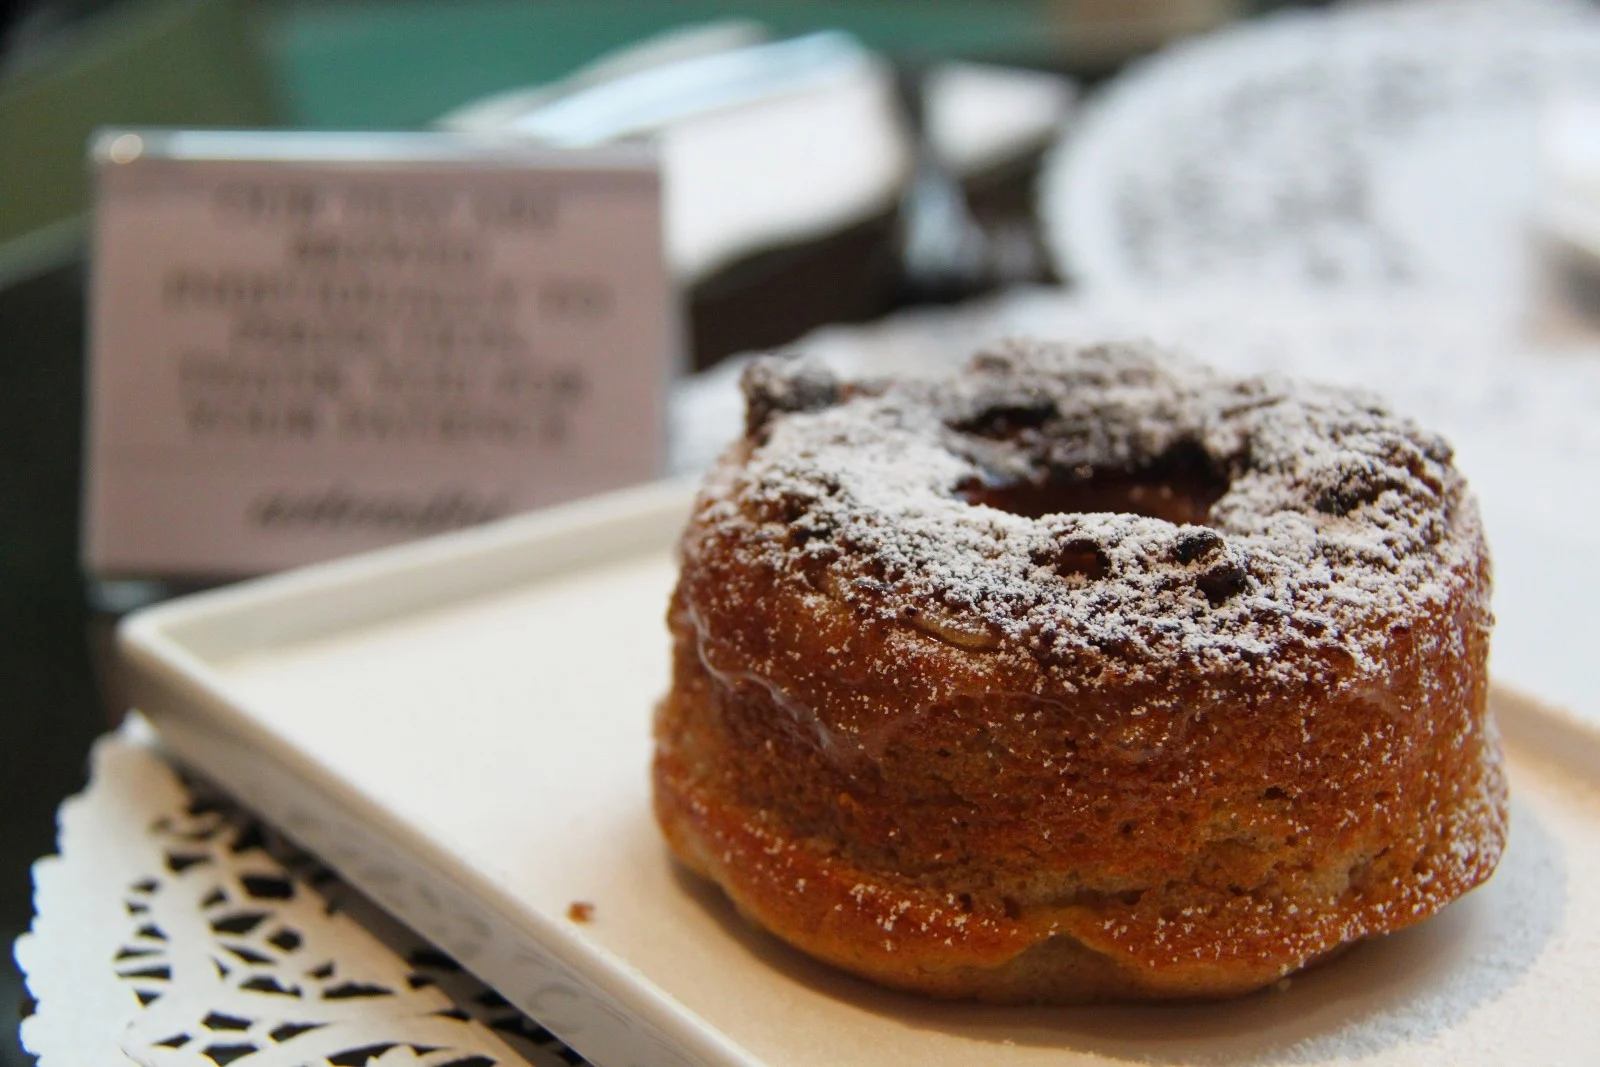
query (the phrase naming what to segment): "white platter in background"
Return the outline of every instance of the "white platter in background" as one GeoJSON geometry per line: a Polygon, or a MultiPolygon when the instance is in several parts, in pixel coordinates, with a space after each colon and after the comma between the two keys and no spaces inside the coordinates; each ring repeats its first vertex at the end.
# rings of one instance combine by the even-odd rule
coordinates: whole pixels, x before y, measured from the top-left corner
{"type": "Polygon", "coordinates": [[[204,770],[601,1067],[689,1064],[787,1067],[1096,1064],[1588,1064],[1600,1042],[1600,1017],[1592,1003],[1600,961],[1600,732],[1500,689],[1495,700],[1510,740],[1514,809],[1511,845],[1495,879],[1433,920],[1293,980],[1288,989],[1216,1005],[1159,1008],[1019,1009],[933,1003],[878,990],[805,959],[743,924],[718,895],[673,868],[651,820],[648,791],[651,710],[668,679],[663,609],[674,574],[670,548],[688,508],[687,489],[671,485],[638,490],[173,602],[132,617],[120,638],[138,702],[178,757],[204,770]],[[567,919],[573,901],[593,903],[592,922],[567,919]]]}
{"type": "Polygon", "coordinates": [[[1128,71],[1088,104],[1047,165],[1039,189],[1046,241],[1060,273],[1089,288],[1230,282],[1324,291],[1412,289],[1457,292],[1478,300],[1515,300],[1527,292],[1535,252],[1532,229],[1540,179],[1538,143],[1542,109],[1554,98],[1600,96],[1600,15],[1591,5],[1551,0],[1411,0],[1286,12],[1234,26],[1166,49],[1128,71]]]}

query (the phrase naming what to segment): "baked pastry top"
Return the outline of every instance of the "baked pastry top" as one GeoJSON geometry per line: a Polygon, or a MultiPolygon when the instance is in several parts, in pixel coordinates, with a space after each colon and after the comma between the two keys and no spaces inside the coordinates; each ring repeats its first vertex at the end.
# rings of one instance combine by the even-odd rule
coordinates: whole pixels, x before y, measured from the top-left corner
{"type": "Polygon", "coordinates": [[[942,381],[840,382],[813,364],[761,360],[747,372],[748,430],[709,476],[682,542],[682,574],[668,616],[675,643],[674,682],[657,715],[656,810],[669,843],[684,863],[717,881],[747,915],[802,950],[884,984],[940,995],[1011,1001],[1217,996],[1253,990],[1355,940],[1418,922],[1490,875],[1505,841],[1505,787],[1487,706],[1490,566],[1475,505],[1445,443],[1361,394],[1273,379],[1229,377],[1147,347],[1012,344],[978,355],[963,373],[942,381]]]}

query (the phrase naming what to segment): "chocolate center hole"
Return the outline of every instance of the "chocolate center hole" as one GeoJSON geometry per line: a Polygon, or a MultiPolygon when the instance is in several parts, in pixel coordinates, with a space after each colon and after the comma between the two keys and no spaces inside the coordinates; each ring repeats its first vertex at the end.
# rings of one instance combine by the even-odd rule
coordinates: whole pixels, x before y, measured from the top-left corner
{"type": "Polygon", "coordinates": [[[1157,518],[1179,524],[1208,525],[1212,507],[1228,490],[1228,482],[1191,456],[1169,457],[1139,472],[1083,465],[1036,481],[1006,484],[969,483],[958,487],[955,494],[969,504],[981,504],[1029,518],[1065,513],[1125,513],[1157,518]]]}

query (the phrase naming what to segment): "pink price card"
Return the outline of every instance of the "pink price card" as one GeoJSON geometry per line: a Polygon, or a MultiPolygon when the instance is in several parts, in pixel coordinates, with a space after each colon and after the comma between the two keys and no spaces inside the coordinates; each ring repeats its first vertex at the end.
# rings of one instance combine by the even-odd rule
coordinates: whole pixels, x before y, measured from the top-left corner
{"type": "Polygon", "coordinates": [[[650,479],[663,463],[666,385],[679,364],[677,311],[664,262],[660,175],[653,148],[639,143],[575,150],[453,135],[118,130],[96,136],[84,561],[91,576],[226,577],[264,572],[371,548],[650,479]]]}

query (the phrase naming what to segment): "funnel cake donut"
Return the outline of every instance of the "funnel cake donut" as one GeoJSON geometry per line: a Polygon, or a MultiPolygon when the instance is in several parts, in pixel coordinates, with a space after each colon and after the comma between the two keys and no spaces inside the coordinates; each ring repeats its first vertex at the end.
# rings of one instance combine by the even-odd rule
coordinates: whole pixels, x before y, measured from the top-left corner
{"type": "Polygon", "coordinates": [[[1490,876],[1505,843],[1506,792],[1495,734],[1486,716],[1490,570],[1477,510],[1444,442],[1360,394],[1263,378],[1230,378],[1141,346],[1065,347],[1017,344],[977,357],[963,373],[941,382],[839,383],[814,366],[760,361],[747,373],[748,431],[710,474],[681,543],[682,573],[668,613],[676,650],[672,688],[657,711],[656,815],[676,856],[721,886],[744,914],[803,951],[885,985],[941,996],[1024,1003],[1227,996],[1261,987],[1356,940],[1419,922],[1490,876]]]}

